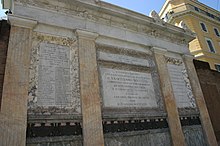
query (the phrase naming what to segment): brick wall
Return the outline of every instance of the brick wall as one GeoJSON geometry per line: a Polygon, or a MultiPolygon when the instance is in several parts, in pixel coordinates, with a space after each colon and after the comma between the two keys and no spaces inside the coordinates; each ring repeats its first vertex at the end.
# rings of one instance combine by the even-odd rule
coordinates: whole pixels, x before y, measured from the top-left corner
{"type": "Polygon", "coordinates": [[[203,92],[206,103],[208,110],[213,126],[217,140],[220,142],[220,101],[220,72],[215,71],[210,69],[209,64],[205,62],[194,60],[194,64],[196,68],[197,72],[203,92]]]}
{"type": "Polygon", "coordinates": [[[5,68],[6,61],[7,51],[9,38],[10,30],[10,26],[7,22],[6,20],[0,20],[0,107],[1,107],[2,91],[3,87],[3,83],[5,68]]]}

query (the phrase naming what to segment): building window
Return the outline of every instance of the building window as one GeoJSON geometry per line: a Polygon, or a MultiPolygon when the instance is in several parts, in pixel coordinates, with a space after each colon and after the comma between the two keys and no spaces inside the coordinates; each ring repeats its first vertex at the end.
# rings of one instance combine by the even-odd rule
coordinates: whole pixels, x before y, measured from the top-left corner
{"type": "Polygon", "coordinates": [[[208,16],[212,18],[214,18],[214,15],[208,12],[206,12],[207,16],[208,16]]]}
{"type": "Polygon", "coordinates": [[[195,10],[199,12],[199,8],[198,7],[194,7],[195,10]]]}
{"type": "Polygon", "coordinates": [[[211,17],[210,16],[212,15],[208,12],[206,12],[207,16],[211,17]]]}
{"type": "Polygon", "coordinates": [[[210,52],[215,53],[216,52],[213,44],[212,40],[208,38],[206,38],[206,40],[208,47],[210,51],[210,52]]]}
{"type": "Polygon", "coordinates": [[[207,29],[205,24],[201,22],[200,24],[203,31],[207,32],[207,29]]]}
{"type": "Polygon", "coordinates": [[[215,31],[216,36],[220,37],[219,30],[216,28],[214,28],[214,33],[215,31]]]}
{"type": "Polygon", "coordinates": [[[220,72],[220,64],[215,64],[215,67],[218,72],[220,72]]]}
{"type": "Polygon", "coordinates": [[[212,13],[210,17],[214,19],[215,19],[215,17],[212,13]]]}

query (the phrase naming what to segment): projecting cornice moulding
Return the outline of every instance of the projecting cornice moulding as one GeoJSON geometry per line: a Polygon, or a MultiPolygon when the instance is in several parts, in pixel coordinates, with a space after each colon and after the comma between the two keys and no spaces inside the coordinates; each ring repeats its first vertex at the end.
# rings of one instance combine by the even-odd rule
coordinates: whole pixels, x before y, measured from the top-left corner
{"type": "Polygon", "coordinates": [[[32,20],[27,18],[21,17],[19,17],[15,15],[8,15],[8,21],[10,25],[15,26],[26,28],[32,29],[37,25],[37,21],[36,20],[32,20]]]}

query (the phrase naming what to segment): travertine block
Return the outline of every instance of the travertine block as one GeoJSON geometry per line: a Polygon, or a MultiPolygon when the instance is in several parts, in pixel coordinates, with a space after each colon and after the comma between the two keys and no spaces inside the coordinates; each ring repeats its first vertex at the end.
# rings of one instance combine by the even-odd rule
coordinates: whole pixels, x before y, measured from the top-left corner
{"type": "Polygon", "coordinates": [[[24,23],[24,26],[19,25],[19,27],[17,26],[17,22],[23,22],[24,19],[17,18],[14,22],[14,16],[8,18],[11,24],[11,29],[9,42],[7,56],[3,88],[2,97],[2,105],[0,113],[0,132],[1,130],[0,139],[0,146],[24,146],[26,141],[26,134],[27,112],[27,107],[28,85],[29,70],[30,54],[30,46],[31,32],[30,26],[33,26],[37,23],[34,21],[28,21],[30,22],[28,26],[24,23]]]}
{"type": "Polygon", "coordinates": [[[7,62],[5,72],[3,91],[2,98],[2,105],[0,118],[1,122],[5,122],[5,124],[1,124],[1,128],[2,134],[0,137],[0,145],[5,146],[11,145],[14,146],[16,145],[21,146],[25,145],[26,137],[26,130],[27,102],[28,72],[29,72],[28,68],[29,58],[29,38],[30,30],[28,29],[16,27],[12,27],[11,29],[9,46],[8,51],[7,62]]]}
{"type": "Polygon", "coordinates": [[[97,34],[79,30],[76,31],[78,37],[79,53],[80,73],[81,105],[83,120],[83,145],[86,146],[100,146],[104,145],[103,131],[102,122],[101,111],[100,96],[97,66],[96,57],[95,39],[99,36],[97,34]]]}
{"type": "Polygon", "coordinates": [[[177,108],[171,82],[168,71],[165,59],[165,55],[166,51],[157,49],[158,48],[154,48],[155,54],[155,58],[157,65],[160,79],[161,83],[162,92],[164,97],[165,106],[168,116],[168,122],[172,140],[173,146],[183,146],[187,145],[185,143],[184,136],[182,130],[177,108]]]}

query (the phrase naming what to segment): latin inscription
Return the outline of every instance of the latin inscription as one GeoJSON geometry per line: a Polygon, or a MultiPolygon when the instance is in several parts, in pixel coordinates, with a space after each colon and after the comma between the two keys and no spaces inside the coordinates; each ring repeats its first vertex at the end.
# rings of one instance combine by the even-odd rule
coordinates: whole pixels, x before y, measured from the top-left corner
{"type": "Polygon", "coordinates": [[[54,44],[42,43],[40,46],[40,57],[38,84],[38,105],[45,106],[67,106],[70,101],[71,96],[70,83],[70,49],[67,47],[59,45],[54,44]]]}
{"type": "Polygon", "coordinates": [[[168,68],[172,85],[174,94],[176,101],[177,105],[179,108],[190,107],[194,107],[195,105],[194,99],[192,94],[191,87],[189,81],[187,84],[188,77],[183,75],[187,73],[184,71],[184,67],[185,66],[181,65],[168,64],[168,68]]]}
{"type": "Polygon", "coordinates": [[[153,88],[152,78],[150,73],[146,73],[130,71],[111,69],[105,68],[101,68],[102,87],[104,104],[105,107],[118,107],[116,108],[124,107],[128,107],[153,108],[158,107],[155,96],[154,87],[153,88]]]}

